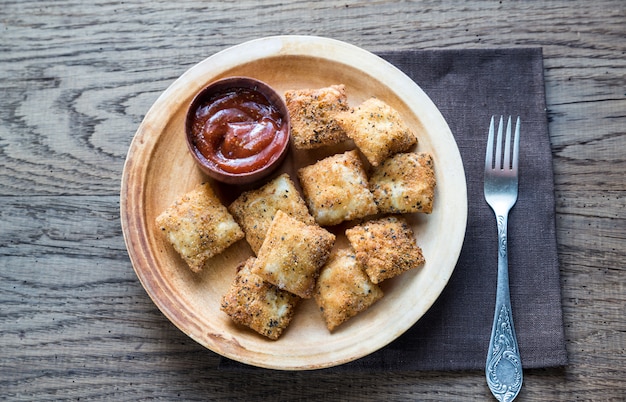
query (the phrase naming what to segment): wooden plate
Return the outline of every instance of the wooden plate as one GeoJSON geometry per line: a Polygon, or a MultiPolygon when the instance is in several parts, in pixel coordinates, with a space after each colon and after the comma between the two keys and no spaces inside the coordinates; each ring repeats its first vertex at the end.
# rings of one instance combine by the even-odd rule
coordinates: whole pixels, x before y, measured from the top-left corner
{"type": "MultiPolygon", "coordinates": [[[[331,367],[363,357],[388,344],[412,326],[430,307],[442,291],[453,271],[463,242],[467,215],[466,183],[460,154],[447,124],[434,104],[414,82],[391,64],[364,50],[336,40],[303,36],[283,36],[258,39],[229,48],[206,59],[190,69],[172,84],[151,107],[137,131],[128,152],[121,184],[121,218],[123,233],[132,264],[141,283],[160,310],[181,330],[200,344],[221,355],[250,365],[283,370],[299,370],[331,367]],[[383,283],[384,297],[367,311],[351,319],[330,334],[312,298],[301,303],[291,324],[279,340],[271,341],[247,329],[234,325],[226,314],[220,311],[220,300],[234,278],[236,265],[252,253],[244,239],[209,262],[202,274],[193,274],[157,230],[154,223],[155,217],[177,198],[200,182],[208,180],[194,164],[185,144],[184,119],[188,104],[198,90],[213,80],[234,75],[250,76],[266,82],[282,93],[289,88],[317,88],[339,83],[345,84],[350,102],[355,105],[372,96],[382,99],[397,109],[410,126],[425,133],[420,135],[417,150],[431,152],[434,158],[437,183],[433,213],[408,216],[427,261],[423,267],[383,283]]],[[[301,165],[315,160],[320,154],[294,157],[292,152],[282,166],[282,171],[293,173],[301,165]]],[[[226,203],[236,195],[237,189],[217,186],[226,203]]]]}

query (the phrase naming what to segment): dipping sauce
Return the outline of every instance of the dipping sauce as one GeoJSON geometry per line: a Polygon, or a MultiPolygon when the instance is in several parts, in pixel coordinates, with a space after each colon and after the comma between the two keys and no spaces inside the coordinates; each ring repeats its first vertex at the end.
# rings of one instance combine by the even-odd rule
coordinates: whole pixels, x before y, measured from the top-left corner
{"type": "Polygon", "coordinates": [[[188,123],[192,143],[198,153],[211,164],[227,173],[238,174],[254,172],[272,163],[280,157],[289,135],[288,119],[284,117],[281,111],[262,93],[254,87],[225,88],[211,95],[198,103],[192,118],[188,123]]]}

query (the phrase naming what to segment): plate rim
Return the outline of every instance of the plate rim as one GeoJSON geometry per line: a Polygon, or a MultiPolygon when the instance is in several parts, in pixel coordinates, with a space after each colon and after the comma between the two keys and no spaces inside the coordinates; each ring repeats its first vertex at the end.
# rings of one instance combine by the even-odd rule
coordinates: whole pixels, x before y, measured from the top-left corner
{"type": "Polygon", "coordinates": [[[133,268],[139,280],[151,299],[168,320],[199,344],[225,357],[255,366],[283,370],[307,370],[331,367],[349,362],[368,355],[390,343],[416,323],[432,306],[442,293],[455,269],[462,247],[467,224],[467,187],[464,168],[458,147],[451,131],[442,114],[425,92],[406,74],[389,62],[370,52],[354,45],[334,39],[317,36],[291,35],[281,35],[254,39],[224,49],[206,58],[188,69],[165,90],[150,107],[132,139],[125,161],[122,175],[120,197],[120,215],[124,240],[133,268]],[[135,158],[139,151],[148,152],[153,151],[159,135],[150,137],[149,121],[152,116],[162,112],[165,102],[176,98],[176,94],[195,81],[200,88],[207,78],[199,73],[206,63],[220,61],[224,72],[235,66],[271,56],[316,56],[333,62],[346,64],[343,60],[331,59],[323,55],[324,48],[344,48],[348,54],[357,54],[370,60],[368,74],[373,75],[389,88],[388,84],[392,78],[404,77],[407,85],[398,90],[394,87],[392,92],[408,105],[407,99],[413,97],[410,91],[417,91],[422,99],[430,103],[426,109],[431,113],[418,115],[420,120],[429,119],[446,129],[446,140],[453,146],[451,150],[460,164],[456,170],[455,180],[461,184],[458,195],[461,201],[457,203],[462,221],[457,228],[455,243],[450,245],[452,266],[437,284],[437,295],[419,316],[399,328],[377,347],[334,359],[328,359],[311,364],[297,359],[281,364],[255,354],[256,359],[243,359],[233,348],[232,340],[215,338],[210,340],[196,334],[201,328],[181,327],[176,313],[167,308],[163,300],[169,297],[163,290],[164,279],[150,273],[140,267],[139,263],[156,262],[146,241],[145,221],[143,214],[144,200],[130,191],[128,186],[132,179],[138,177],[145,183],[147,164],[138,164],[135,158]],[[376,76],[376,72],[390,72],[394,74],[376,76]],[[268,56],[268,46],[271,50],[268,56]]]}

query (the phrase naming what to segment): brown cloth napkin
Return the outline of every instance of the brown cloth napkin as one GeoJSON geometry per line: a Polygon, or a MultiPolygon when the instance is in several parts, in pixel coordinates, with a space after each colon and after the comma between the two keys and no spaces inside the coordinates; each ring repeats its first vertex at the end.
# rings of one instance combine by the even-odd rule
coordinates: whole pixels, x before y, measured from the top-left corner
{"type": "MultiPolygon", "coordinates": [[[[556,248],[554,191],[552,163],[544,87],[542,50],[538,48],[503,49],[393,51],[379,54],[414,80],[430,97],[446,119],[459,147],[465,170],[468,189],[468,219],[465,240],[456,268],[446,288],[432,307],[412,328],[385,348],[353,362],[326,370],[345,371],[460,370],[484,369],[494,310],[497,267],[497,233],[495,217],[483,198],[483,170],[488,127],[492,115],[521,116],[519,197],[509,216],[508,249],[512,308],[523,368],[555,367],[567,364],[563,327],[558,260],[556,248]]],[[[221,359],[220,368],[233,369],[247,367],[228,359],[221,359]]]]}

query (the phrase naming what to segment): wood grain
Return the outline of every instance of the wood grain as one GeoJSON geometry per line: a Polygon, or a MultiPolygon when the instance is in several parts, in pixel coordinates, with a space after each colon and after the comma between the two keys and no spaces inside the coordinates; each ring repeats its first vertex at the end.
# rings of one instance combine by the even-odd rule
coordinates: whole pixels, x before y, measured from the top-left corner
{"type": "Polygon", "coordinates": [[[122,169],[130,141],[151,104],[179,76],[197,62],[222,49],[257,37],[281,34],[322,35],[342,40],[370,50],[520,46],[543,46],[547,97],[556,186],[557,231],[569,365],[562,369],[528,371],[519,400],[624,400],[626,388],[623,382],[626,342],[624,270],[626,163],[626,5],[622,0],[495,2],[410,1],[278,2],[268,0],[231,2],[51,1],[4,1],[0,10],[0,197],[0,387],[3,397],[13,400],[70,399],[135,400],[139,399],[280,400],[484,400],[490,397],[481,372],[367,374],[291,373],[274,372],[242,373],[216,371],[218,357],[190,340],[161,315],[136,279],[124,247],[119,220],[119,188],[122,169]]]}

